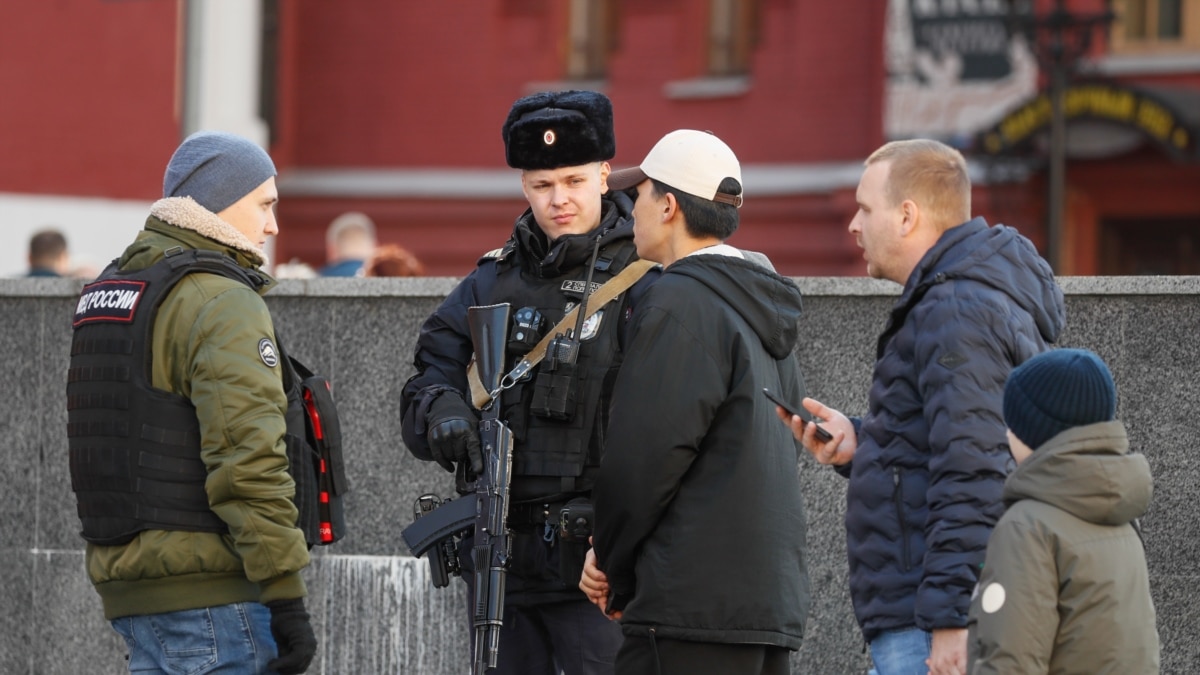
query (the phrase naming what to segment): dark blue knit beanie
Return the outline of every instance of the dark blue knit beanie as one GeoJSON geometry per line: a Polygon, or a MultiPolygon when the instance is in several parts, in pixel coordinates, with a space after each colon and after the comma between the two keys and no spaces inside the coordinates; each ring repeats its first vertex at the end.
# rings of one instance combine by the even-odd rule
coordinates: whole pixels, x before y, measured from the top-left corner
{"type": "Polygon", "coordinates": [[[1005,423],[1017,438],[1034,450],[1058,434],[1070,428],[1115,419],[1116,391],[1110,371],[1101,359],[1091,351],[1076,349],[1055,349],[1033,357],[1013,370],[1006,383],[1003,398],[1003,412],[1005,423]]]}
{"type": "Polygon", "coordinates": [[[258,145],[245,138],[224,132],[200,131],[189,136],[174,153],[165,171],[163,197],[189,197],[211,212],[218,213],[247,195],[277,173],[270,156],[258,145]]]}

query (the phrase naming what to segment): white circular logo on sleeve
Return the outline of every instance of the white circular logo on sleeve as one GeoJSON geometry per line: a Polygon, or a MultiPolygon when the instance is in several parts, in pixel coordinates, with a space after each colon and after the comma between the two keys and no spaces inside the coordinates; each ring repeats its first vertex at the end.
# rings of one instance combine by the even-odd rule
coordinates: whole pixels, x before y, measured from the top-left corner
{"type": "Polygon", "coordinates": [[[997,612],[1003,607],[1006,599],[1006,592],[1003,586],[998,583],[991,583],[984,589],[981,601],[981,607],[984,612],[990,614],[997,612]]]}
{"type": "Polygon", "coordinates": [[[268,367],[273,368],[278,364],[278,356],[272,341],[268,338],[262,338],[258,344],[258,349],[261,359],[268,367]]]}

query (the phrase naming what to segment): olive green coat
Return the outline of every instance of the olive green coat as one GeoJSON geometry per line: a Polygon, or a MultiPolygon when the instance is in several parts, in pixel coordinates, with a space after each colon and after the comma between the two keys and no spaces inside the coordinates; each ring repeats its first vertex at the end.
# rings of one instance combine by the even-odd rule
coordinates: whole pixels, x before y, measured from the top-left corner
{"type": "Polygon", "coordinates": [[[1159,672],[1159,642],[1143,544],[1131,523],[1146,511],[1153,491],[1149,464],[1142,454],[1129,454],[1124,424],[1112,421],[1071,428],[1052,438],[1021,463],[1005,483],[1004,498],[1009,507],[989,539],[985,564],[970,609],[968,631],[969,671],[972,675],[1048,673],[1054,675],[1152,675],[1159,672]]]}
{"type": "MultiPolygon", "coordinates": [[[[166,297],[155,320],[152,342],[152,386],[188,397],[196,409],[201,431],[201,456],[208,470],[206,488],[211,509],[228,524],[229,533],[145,530],[124,546],[87,545],[86,564],[89,577],[102,598],[106,618],[159,613],[249,601],[262,602],[306,596],[306,589],[299,572],[310,562],[302,532],[294,526],[298,514],[291,500],[295,486],[287,471],[284,415],[286,404],[280,364],[270,368],[260,356],[260,340],[276,342],[271,317],[259,293],[240,282],[207,272],[187,275],[166,297]]],[[[188,198],[167,198],[154,203],[144,229],[117,262],[122,270],[143,269],[157,262],[171,246],[222,251],[246,268],[258,268],[265,256],[243,234],[188,198]]]]}

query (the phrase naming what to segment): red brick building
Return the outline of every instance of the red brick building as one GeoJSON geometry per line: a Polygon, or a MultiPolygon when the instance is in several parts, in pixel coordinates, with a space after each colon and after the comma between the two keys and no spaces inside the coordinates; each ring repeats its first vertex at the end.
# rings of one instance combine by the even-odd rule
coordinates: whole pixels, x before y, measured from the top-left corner
{"type": "MultiPolygon", "coordinates": [[[[889,54],[896,17],[908,17],[923,37],[966,35],[963,28],[1010,10],[1004,0],[829,2],[805,0],[457,0],[429,4],[412,0],[251,0],[217,3],[175,0],[60,0],[0,6],[0,217],[12,199],[34,197],[52,213],[58,201],[90,197],[89,220],[102,221],[108,205],[157,199],[164,164],[180,138],[196,128],[221,128],[249,135],[267,145],[280,169],[282,232],[275,243],[275,260],[322,264],[324,226],[343,210],[363,210],[375,219],[381,240],[413,249],[433,275],[465,275],[479,253],[500,245],[523,206],[517,173],[504,165],[500,127],[511,101],[534,90],[585,87],[603,91],[614,100],[618,168],[636,163],[662,133],[677,128],[710,129],[731,144],[743,162],[747,201],[734,244],[768,253],[783,273],[795,275],[858,275],[864,272],[860,254],[845,228],[856,209],[853,194],[863,158],[889,137],[912,135],[892,123],[904,112],[923,114],[899,96],[889,54]]],[[[1108,143],[1108,157],[1086,160],[1079,149],[1067,159],[1066,273],[1165,271],[1162,252],[1192,250],[1199,212],[1196,159],[1135,134],[1124,145],[1108,143]]],[[[1096,41],[1094,73],[1109,80],[1166,86],[1182,129],[1192,129],[1186,95],[1200,89],[1200,0],[1113,0],[1123,18],[1096,41]]],[[[920,133],[944,138],[968,151],[977,170],[976,212],[1019,227],[1041,245],[1045,240],[1045,168],[1036,139],[1025,145],[1021,172],[1002,175],[991,169],[977,135],[1024,101],[1013,98],[954,129],[945,126],[920,133]]],[[[1083,13],[1106,8],[1104,0],[1073,0],[1066,5],[1083,13]]],[[[92,223],[64,223],[82,238],[92,223]]],[[[1037,0],[1034,13],[1049,11],[1054,0],[1037,0]]],[[[938,48],[970,49],[943,39],[938,48]]],[[[1171,272],[1191,269],[1173,258],[1171,272]]],[[[904,75],[921,86],[927,76],[904,75]]]]}
{"type": "MultiPolygon", "coordinates": [[[[1068,54],[1074,49],[1083,53],[1066,79],[1063,98],[1065,166],[1060,274],[1200,274],[1200,174],[1200,2],[1193,0],[1076,0],[1057,18],[1073,26],[1062,32],[1068,54]],[[1080,43],[1085,34],[1091,37],[1090,43],[1080,43]]],[[[998,180],[987,189],[988,209],[1010,221],[1037,223],[1033,239],[1044,246],[1047,235],[1045,214],[1050,192],[1047,159],[1052,108],[1046,64],[1054,17],[1052,3],[1041,3],[1036,37],[1042,52],[1041,90],[1015,106],[978,134],[973,150],[983,166],[1022,164],[1031,172],[1023,181],[998,180]]]]}
{"type": "Polygon", "coordinates": [[[511,102],[522,95],[544,88],[592,88],[604,91],[614,102],[619,167],[637,163],[661,135],[675,128],[711,129],[736,149],[746,171],[747,200],[736,244],[770,252],[780,268],[794,274],[858,274],[855,247],[843,229],[853,212],[853,174],[831,183],[820,167],[854,164],[881,141],[883,9],[864,12],[839,3],[773,1],[681,2],[491,0],[465,4],[445,3],[414,13],[409,3],[367,2],[356,10],[343,3],[280,3],[280,56],[293,65],[280,79],[284,97],[276,149],[290,166],[281,183],[288,198],[280,210],[293,234],[280,238],[281,257],[320,260],[323,228],[338,212],[351,208],[370,213],[387,239],[410,247],[435,274],[465,274],[479,254],[502,243],[514,218],[523,210],[517,173],[504,165],[500,128],[511,102]],[[729,13],[723,35],[715,35],[714,18],[721,9],[729,13]],[[872,46],[846,58],[846,44],[872,46]]]}

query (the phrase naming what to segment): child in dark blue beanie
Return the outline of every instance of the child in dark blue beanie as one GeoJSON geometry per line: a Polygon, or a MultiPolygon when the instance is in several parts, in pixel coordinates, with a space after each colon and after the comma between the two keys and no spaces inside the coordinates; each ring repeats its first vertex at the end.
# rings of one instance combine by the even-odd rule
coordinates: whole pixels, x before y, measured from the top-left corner
{"type": "Polygon", "coordinates": [[[1006,424],[1013,434],[1031,450],[1035,450],[1055,436],[1072,427],[1113,420],[1116,412],[1116,391],[1110,372],[1102,360],[1090,351],[1075,349],[1057,349],[1042,354],[1013,369],[1005,387],[1003,397],[1003,413],[1006,424]]]}
{"type": "Polygon", "coordinates": [[[1018,465],[1005,484],[1003,495],[1007,509],[989,539],[986,560],[969,610],[968,673],[1159,672],[1159,644],[1143,546],[1134,520],[1146,511],[1153,490],[1149,464],[1142,454],[1129,454],[1125,425],[1115,420],[1116,391],[1110,371],[1095,353],[1077,349],[1057,349],[1038,355],[1013,370],[1004,389],[1003,410],[1011,451],[1018,465]]]}

